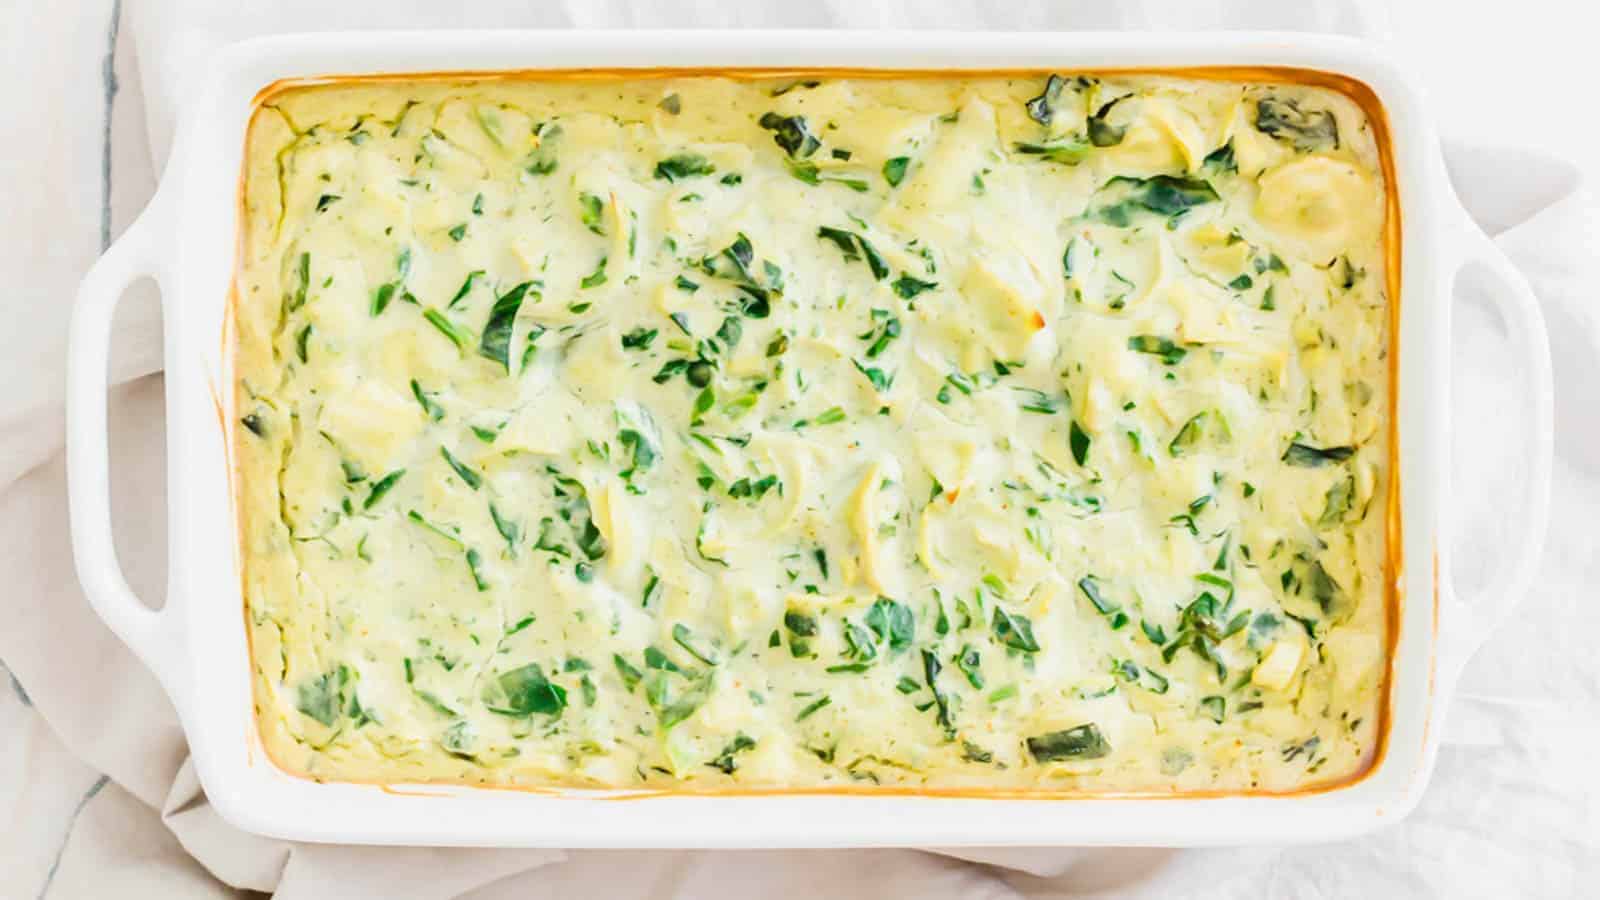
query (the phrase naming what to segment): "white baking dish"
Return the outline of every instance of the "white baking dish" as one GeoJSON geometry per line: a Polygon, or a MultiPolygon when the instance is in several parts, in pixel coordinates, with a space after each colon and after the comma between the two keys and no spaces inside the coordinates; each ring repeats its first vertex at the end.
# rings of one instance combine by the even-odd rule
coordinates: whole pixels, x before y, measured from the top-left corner
{"type": "Polygon", "coordinates": [[[1024,34],[733,32],[434,32],[279,37],[237,44],[217,54],[189,100],[160,189],[146,211],[90,271],[80,290],[71,333],[68,421],[71,509],[78,574],[95,609],[159,678],[178,710],[208,799],[227,820],[252,831],[298,840],[488,846],[1202,845],[1320,840],[1355,834],[1402,818],[1420,798],[1437,751],[1441,708],[1460,666],[1528,580],[1542,540],[1551,464],[1551,379],[1547,343],[1537,303],[1526,283],[1467,217],[1449,187],[1437,141],[1418,94],[1397,65],[1371,46],[1344,39],[1284,34],[1024,34]],[[235,397],[225,317],[239,231],[237,193],[246,124],[256,92],[279,79],[319,76],[594,67],[992,69],[1290,67],[1342,75],[1370,86],[1389,121],[1402,227],[1397,384],[1399,516],[1398,616],[1388,688],[1389,735],[1368,775],[1342,787],[1296,794],[1188,797],[1098,796],[1070,799],[813,794],[630,797],[588,792],[315,783],[280,772],[263,753],[256,731],[238,566],[229,445],[235,397]],[[1509,548],[1498,579],[1481,595],[1499,611],[1491,616],[1456,598],[1440,538],[1446,511],[1448,377],[1451,291],[1457,273],[1479,265],[1494,282],[1513,350],[1531,380],[1526,408],[1507,413],[1530,442],[1530,485],[1520,545],[1509,548]],[[113,310],[128,283],[153,275],[164,297],[169,470],[169,584],[164,609],[154,612],[132,594],[117,565],[110,527],[104,382],[113,310]]]}

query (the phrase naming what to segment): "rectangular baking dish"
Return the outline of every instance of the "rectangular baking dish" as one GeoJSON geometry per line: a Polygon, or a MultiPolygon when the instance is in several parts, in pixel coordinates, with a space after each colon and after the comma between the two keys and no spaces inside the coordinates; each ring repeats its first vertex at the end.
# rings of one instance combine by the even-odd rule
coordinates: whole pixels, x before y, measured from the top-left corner
{"type": "Polygon", "coordinates": [[[1336,839],[1396,821],[1417,804],[1437,753],[1443,702],[1466,659],[1528,582],[1542,539],[1551,464],[1551,379],[1547,343],[1536,300],[1524,280],[1467,217],[1454,196],[1422,100],[1397,65],[1372,46],[1346,39],[1288,34],[1033,34],[754,32],[399,32],[275,37],[236,44],[217,53],[185,109],[161,187],[143,214],[89,272],[80,288],[71,331],[68,414],[69,497],[78,574],[95,609],[161,681],[178,711],[209,800],[228,821],[253,832],[297,840],[417,845],[651,847],[1098,845],[1192,846],[1336,839]],[[227,314],[240,229],[237,193],[245,130],[258,93],[279,80],[340,76],[635,68],[818,70],[1109,70],[1249,72],[1344,86],[1387,126],[1391,213],[1399,220],[1398,293],[1393,302],[1396,517],[1390,523],[1395,575],[1385,732],[1370,770],[1350,783],[1295,794],[1055,796],[796,792],[688,795],[317,782],[290,776],[271,764],[256,733],[239,571],[229,434],[237,417],[227,314]],[[1484,268],[1531,388],[1521,427],[1532,445],[1523,543],[1508,550],[1495,581],[1480,596],[1496,603],[1492,615],[1456,598],[1440,536],[1446,505],[1449,291],[1465,266],[1484,268]],[[163,293],[168,434],[169,582],[165,606],[154,612],[132,594],[116,562],[111,533],[104,387],[112,314],[127,284],[154,277],[163,293]]]}

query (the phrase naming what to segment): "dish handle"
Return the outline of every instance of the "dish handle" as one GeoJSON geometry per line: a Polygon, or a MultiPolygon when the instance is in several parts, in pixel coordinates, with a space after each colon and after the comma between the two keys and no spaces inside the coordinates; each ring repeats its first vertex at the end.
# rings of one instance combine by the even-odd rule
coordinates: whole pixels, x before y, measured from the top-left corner
{"type": "Polygon", "coordinates": [[[1456,272],[1476,267],[1488,276],[1491,298],[1505,324],[1512,359],[1520,363],[1527,388],[1521,424],[1529,441],[1524,519],[1510,532],[1517,535],[1489,582],[1470,597],[1462,597],[1447,566],[1438,573],[1440,613],[1437,671],[1443,696],[1451,694],[1468,661],[1507,618],[1531,585],[1544,545],[1548,525],[1553,459],[1553,378],[1548,336],[1538,299],[1525,276],[1470,216],[1458,205],[1461,242],[1456,272]]]}
{"type": "Polygon", "coordinates": [[[172,613],[149,608],[133,592],[121,568],[114,543],[110,499],[108,420],[108,364],[114,312],[129,286],[148,276],[159,283],[162,270],[157,249],[158,211],[154,203],[92,265],[79,287],[70,321],[66,403],[66,447],[68,500],[73,554],[80,583],[96,613],[172,693],[173,654],[172,613]]]}

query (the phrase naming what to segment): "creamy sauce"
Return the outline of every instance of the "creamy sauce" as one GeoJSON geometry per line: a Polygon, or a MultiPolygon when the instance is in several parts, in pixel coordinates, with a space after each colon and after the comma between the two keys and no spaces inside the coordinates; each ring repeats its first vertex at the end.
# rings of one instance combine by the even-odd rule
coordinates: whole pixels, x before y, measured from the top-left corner
{"type": "Polygon", "coordinates": [[[1174,791],[1290,790],[1358,773],[1378,744],[1386,641],[1385,528],[1389,473],[1385,190],[1370,124],[1351,100],[1325,88],[1137,77],[855,79],[824,76],[805,81],[711,77],[349,83],[274,93],[252,121],[245,163],[246,230],[238,300],[239,463],[246,595],[261,737],[279,766],[314,778],[708,789],[841,786],[1174,791]]]}

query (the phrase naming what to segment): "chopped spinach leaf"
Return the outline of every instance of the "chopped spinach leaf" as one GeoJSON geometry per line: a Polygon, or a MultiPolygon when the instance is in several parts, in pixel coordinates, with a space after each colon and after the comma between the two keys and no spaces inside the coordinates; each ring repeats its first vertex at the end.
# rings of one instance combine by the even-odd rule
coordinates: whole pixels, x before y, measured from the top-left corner
{"type": "Polygon", "coordinates": [[[821,146],[821,142],[810,130],[806,119],[802,116],[781,116],[773,111],[762,115],[758,121],[761,128],[774,132],[774,142],[793,159],[805,159],[814,154],[821,146]]]}
{"type": "Polygon", "coordinates": [[[1023,395],[1025,399],[1018,404],[1023,411],[1046,415],[1053,415],[1060,412],[1063,407],[1063,400],[1032,388],[1018,387],[1013,387],[1013,390],[1023,395]]]}
{"type": "Polygon", "coordinates": [[[1013,149],[1018,153],[1030,156],[1036,156],[1043,160],[1068,165],[1076,165],[1088,157],[1093,145],[1074,137],[1064,137],[1042,142],[1014,142],[1013,149]]]}
{"type": "Polygon", "coordinates": [[[1280,459],[1288,465],[1302,467],[1319,467],[1343,462],[1353,456],[1356,448],[1349,446],[1342,446],[1319,448],[1293,441],[1280,459]]]}
{"type": "Polygon", "coordinates": [[[663,732],[668,731],[694,714],[709,698],[714,687],[714,681],[709,675],[691,682],[686,689],[679,689],[665,673],[652,673],[646,677],[646,698],[657,716],[659,729],[663,732]]]}
{"type": "Polygon", "coordinates": [[[374,292],[370,308],[370,313],[374,318],[382,313],[393,298],[398,286],[394,283],[385,283],[377,288],[374,292]]]}
{"type": "Polygon", "coordinates": [[[499,675],[496,682],[505,699],[504,706],[489,706],[490,711],[515,717],[528,717],[536,714],[559,717],[567,704],[567,696],[564,688],[550,681],[537,663],[530,663],[499,675]]]}
{"type": "Polygon", "coordinates": [[[1040,648],[1034,636],[1031,621],[1019,613],[1010,613],[996,605],[991,625],[994,637],[1009,648],[1030,653],[1038,652],[1040,648]]]}
{"type": "Polygon", "coordinates": [[[901,156],[888,159],[882,167],[882,173],[887,183],[892,187],[898,186],[905,178],[910,162],[910,157],[901,156]]]}
{"type": "Polygon", "coordinates": [[[1058,74],[1050,74],[1041,94],[1025,102],[1026,111],[1030,118],[1041,125],[1048,126],[1052,123],[1059,107],[1062,94],[1070,82],[1058,74]]]}
{"type": "Polygon", "coordinates": [[[1091,209],[1085,216],[1118,227],[1129,227],[1137,214],[1146,211],[1171,218],[1202,204],[1218,201],[1219,196],[1209,182],[1202,179],[1164,175],[1158,175],[1147,178],[1113,177],[1102,189],[1131,184],[1120,201],[1091,209]]]}
{"type": "Polygon", "coordinates": [[[1090,574],[1079,579],[1077,584],[1080,590],[1100,615],[1113,615],[1120,611],[1120,605],[1106,599],[1096,578],[1090,574]]]}
{"type": "Polygon", "coordinates": [[[957,667],[965,676],[971,686],[975,689],[981,690],[985,685],[981,670],[981,661],[979,652],[969,644],[963,646],[954,658],[957,667]]]}
{"type": "Polygon", "coordinates": [[[841,173],[821,170],[815,163],[791,160],[787,167],[790,174],[798,180],[810,185],[817,185],[827,182],[837,183],[859,193],[864,193],[870,190],[870,185],[865,180],[841,173]]]}
{"type": "Polygon", "coordinates": [[[1117,98],[1105,104],[1094,114],[1086,119],[1086,130],[1091,144],[1096,147],[1108,147],[1120,144],[1126,133],[1126,126],[1118,126],[1110,124],[1107,118],[1113,106],[1123,98],[1117,98]]]}
{"type": "Polygon", "coordinates": [[[844,421],[847,416],[842,407],[834,406],[821,413],[814,419],[814,423],[820,425],[826,425],[833,424],[844,421]]]}
{"type": "Polygon", "coordinates": [[[1255,124],[1257,130],[1280,140],[1287,140],[1300,152],[1309,152],[1339,147],[1337,121],[1332,112],[1325,110],[1302,110],[1294,98],[1263,97],[1257,101],[1255,124]]]}
{"type": "Polygon", "coordinates": [[[887,374],[880,368],[865,366],[858,361],[851,360],[854,367],[866,378],[876,391],[883,393],[887,392],[893,387],[893,375],[887,374]]]}
{"type": "Polygon", "coordinates": [[[515,559],[517,545],[521,539],[521,526],[515,521],[504,517],[492,502],[488,506],[494,524],[498,532],[506,540],[509,554],[515,559]]]}
{"type": "Polygon", "coordinates": [[[604,208],[604,202],[599,196],[583,192],[579,197],[580,219],[587,229],[597,235],[605,235],[603,214],[604,208]]]}
{"type": "Polygon", "coordinates": [[[292,312],[304,306],[306,301],[310,283],[310,254],[303,252],[298,256],[295,271],[295,288],[293,293],[284,299],[287,311],[292,312]]]}
{"type": "Polygon", "coordinates": [[[818,232],[818,237],[833,243],[840,249],[847,261],[864,260],[875,280],[882,280],[888,276],[890,271],[887,263],[874,247],[863,237],[858,234],[845,230],[822,225],[818,232]]]}
{"type": "Polygon", "coordinates": [[[344,691],[351,679],[350,670],[342,664],[332,670],[300,684],[296,692],[296,708],[303,714],[331,728],[339,718],[344,708],[344,691]]]}
{"type": "Polygon", "coordinates": [[[505,293],[497,297],[481,336],[479,344],[479,355],[501,364],[506,373],[510,374],[509,351],[515,320],[525,296],[535,283],[526,281],[513,287],[505,293]]]}
{"type": "Polygon", "coordinates": [[[699,640],[687,626],[679,623],[673,626],[672,631],[673,640],[689,654],[706,665],[714,666],[720,663],[720,657],[714,647],[699,640]]]}
{"type": "Polygon", "coordinates": [[[485,270],[473,270],[466,277],[461,286],[446,305],[445,309],[452,309],[470,293],[475,283],[486,276],[485,270]]]}
{"type": "Polygon", "coordinates": [[[1129,338],[1127,344],[1129,349],[1138,352],[1159,356],[1164,364],[1170,366],[1176,365],[1184,359],[1188,351],[1168,338],[1151,335],[1137,335],[1129,338]]]}
{"type": "Polygon", "coordinates": [[[1029,753],[1037,762],[1048,762],[1072,759],[1096,759],[1106,757],[1111,751],[1111,747],[1095,723],[1087,723],[1072,728],[1027,738],[1026,746],[1029,753]]]}
{"type": "Polygon", "coordinates": [[[621,336],[621,345],[623,349],[634,350],[648,350],[658,333],[658,329],[650,329],[640,326],[626,333],[621,336]]]}
{"type": "Polygon", "coordinates": [[[648,437],[643,433],[633,429],[626,428],[619,431],[619,441],[624,449],[629,455],[630,462],[627,468],[619,473],[624,480],[630,480],[637,474],[645,471],[652,467],[658,458],[658,453],[648,437]]]}
{"type": "Polygon", "coordinates": [[[1231,139],[1211,152],[1202,160],[1202,167],[1216,172],[1237,172],[1237,164],[1231,139]]]}
{"type": "Polygon", "coordinates": [[[644,677],[644,673],[632,665],[619,654],[613,653],[613,662],[623,682],[626,691],[631,692],[644,677]]]}
{"type": "Polygon", "coordinates": [[[876,599],[864,618],[865,626],[881,641],[886,641],[891,654],[898,654],[910,648],[915,638],[915,617],[908,605],[881,596],[876,599]]]}
{"type": "Polygon", "coordinates": [[[1209,416],[1208,412],[1203,411],[1196,414],[1186,421],[1168,445],[1169,454],[1174,457],[1184,456],[1194,448],[1204,434],[1209,416]]]}
{"type": "Polygon", "coordinates": [[[687,178],[711,175],[716,171],[714,165],[702,155],[693,153],[684,153],[671,156],[659,161],[654,170],[654,178],[675,182],[687,178]]]}
{"type": "Polygon", "coordinates": [[[756,741],[741,732],[736,735],[722,750],[717,757],[705,764],[708,766],[729,775],[733,774],[737,768],[735,756],[756,746],[756,741]]]}
{"type": "Polygon", "coordinates": [[[918,279],[907,273],[902,272],[901,276],[890,285],[895,293],[903,299],[911,299],[920,294],[938,287],[938,283],[918,279]]]}
{"type": "Polygon", "coordinates": [[[1345,478],[1335,481],[1326,492],[1324,509],[1317,522],[1318,528],[1330,528],[1342,522],[1350,512],[1355,497],[1355,481],[1353,476],[1347,474],[1345,478]]]}
{"type": "Polygon", "coordinates": [[[787,609],[783,618],[784,627],[790,635],[789,640],[791,655],[797,658],[812,656],[810,639],[818,635],[819,627],[816,617],[791,607],[787,609]]]}
{"type": "Polygon", "coordinates": [[[950,739],[954,737],[955,730],[949,697],[937,687],[937,677],[943,668],[933,650],[923,648],[921,652],[924,680],[934,699],[934,704],[937,708],[936,719],[950,739]]]}

